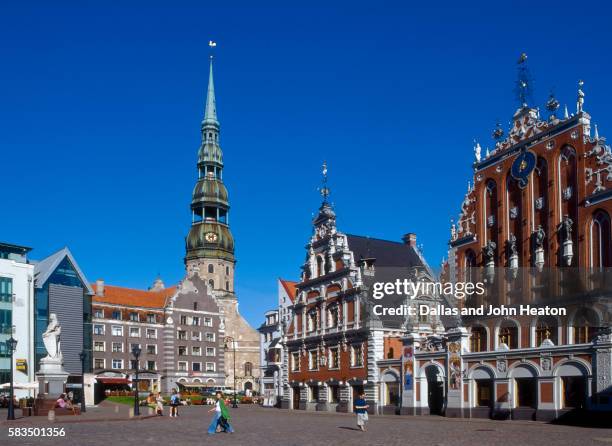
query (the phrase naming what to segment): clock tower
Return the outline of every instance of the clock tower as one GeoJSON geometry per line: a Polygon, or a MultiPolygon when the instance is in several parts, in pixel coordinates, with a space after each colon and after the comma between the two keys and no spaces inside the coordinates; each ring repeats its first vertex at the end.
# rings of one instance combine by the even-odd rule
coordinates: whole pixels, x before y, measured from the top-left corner
{"type": "Polygon", "coordinates": [[[229,207],[228,193],[223,181],[223,155],[219,143],[220,125],[217,119],[213,74],[213,60],[211,55],[210,68],[205,113],[201,126],[201,144],[198,154],[198,180],[194,188],[191,202],[192,224],[186,240],[186,253],[185,262],[188,275],[198,274],[205,281],[219,294],[233,295],[234,291],[234,241],[229,226],[229,207]]]}

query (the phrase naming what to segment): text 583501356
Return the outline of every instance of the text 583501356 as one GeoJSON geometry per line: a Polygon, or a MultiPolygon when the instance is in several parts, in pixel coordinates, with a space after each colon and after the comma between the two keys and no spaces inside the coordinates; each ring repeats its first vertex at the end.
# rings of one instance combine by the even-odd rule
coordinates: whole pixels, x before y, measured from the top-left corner
{"type": "Polygon", "coordinates": [[[65,428],[53,427],[8,427],[8,436],[11,437],[62,437],[66,436],[65,428]]]}

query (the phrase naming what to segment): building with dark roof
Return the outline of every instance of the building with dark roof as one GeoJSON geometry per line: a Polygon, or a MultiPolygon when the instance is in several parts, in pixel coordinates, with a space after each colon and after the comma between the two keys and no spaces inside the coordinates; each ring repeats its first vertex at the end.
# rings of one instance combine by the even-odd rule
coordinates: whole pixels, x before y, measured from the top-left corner
{"type": "Polygon", "coordinates": [[[399,242],[342,233],[336,228],[336,214],[328,201],[327,170],[324,165],[324,183],[321,189],[323,201],[313,222],[313,234],[306,248],[306,256],[300,280],[295,286],[295,298],[289,309],[291,314],[283,338],[285,353],[283,366],[287,371],[288,379],[284,386],[283,406],[294,409],[344,411],[352,411],[354,398],[363,391],[372,410],[395,411],[399,400],[399,369],[379,370],[379,361],[400,357],[401,339],[407,332],[416,330],[425,335],[441,329],[438,318],[421,318],[398,314],[378,313],[383,308],[405,308],[418,305],[433,305],[438,301],[435,293],[419,295],[414,299],[403,293],[378,299],[373,298],[372,292],[377,283],[392,282],[399,279],[412,282],[421,281],[432,282],[434,277],[416,245],[416,235],[408,234],[399,242]]]}

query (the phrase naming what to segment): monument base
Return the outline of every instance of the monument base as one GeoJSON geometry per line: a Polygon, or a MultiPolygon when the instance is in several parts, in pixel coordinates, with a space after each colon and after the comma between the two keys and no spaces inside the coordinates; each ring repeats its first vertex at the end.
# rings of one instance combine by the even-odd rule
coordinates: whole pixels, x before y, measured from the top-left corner
{"type": "Polygon", "coordinates": [[[50,358],[46,357],[41,360],[40,365],[40,369],[36,374],[36,378],[39,383],[39,395],[44,395],[45,398],[55,398],[55,399],[65,392],[65,387],[69,373],[64,370],[62,363],[62,358],[50,358]]]}

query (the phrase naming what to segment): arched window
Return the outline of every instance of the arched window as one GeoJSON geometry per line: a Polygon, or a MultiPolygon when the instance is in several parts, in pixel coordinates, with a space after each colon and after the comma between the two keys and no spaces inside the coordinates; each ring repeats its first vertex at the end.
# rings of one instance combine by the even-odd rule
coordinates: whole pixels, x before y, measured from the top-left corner
{"type": "Polygon", "coordinates": [[[213,264],[209,264],[208,267],[208,273],[214,273],[214,266],[213,264]]]}
{"type": "Polygon", "coordinates": [[[230,288],[229,281],[226,281],[225,285],[226,289],[226,291],[230,291],[230,288]]]}
{"type": "Polygon", "coordinates": [[[244,367],[245,376],[252,376],[252,363],[250,362],[245,362],[244,367]]]}
{"type": "MultiPolygon", "coordinates": [[[[578,222],[577,215],[578,200],[577,185],[577,160],[576,151],[570,146],[565,146],[561,151],[558,160],[558,185],[557,193],[558,207],[560,211],[559,219],[559,223],[568,217],[575,226],[578,222]]],[[[578,266],[578,256],[574,255],[569,265],[564,257],[562,248],[559,253],[559,257],[558,262],[559,266],[578,266]]],[[[571,237],[574,247],[574,251],[576,251],[577,239],[578,232],[574,226],[571,237]]],[[[559,231],[559,237],[565,237],[564,231],[559,231]]],[[[564,240],[560,238],[559,242],[561,247],[564,240]]]]}
{"type": "Polygon", "coordinates": [[[541,346],[544,341],[548,339],[549,340],[556,345],[558,344],[558,335],[557,320],[553,317],[549,316],[545,316],[539,318],[537,322],[536,329],[536,341],[535,346],[537,347],[541,346]]]}
{"type": "Polygon", "coordinates": [[[387,359],[394,359],[394,348],[392,347],[390,347],[387,354],[387,359]]]}
{"type": "Polygon", "coordinates": [[[497,229],[498,223],[497,218],[498,196],[496,182],[490,178],[486,183],[483,200],[484,205],[482,209],[483,211],[483,226],[485,229],[485,238],[484,243],[490,240],[495,242],[497,245],[497,229]]]}
{"type": "Polygon", "coordinates": [[[485,327],[479,326],[475,326],[471,328],[470,347],[470,352],[482,352],[487,350],[487,333],[485,327]]]}
{"type": "Polygon", "coordinates": [[[597,210],[593,215],[592,221],[590,227],[590,263],[592,268],[603,268],[612,266],[611,255],[612,257],[612,250],[611,235],[612,237],[610,218],[607,212],[603,210],[597,210]]]}
{"type": "Polygon", "coordinates": [[[214,280],[212,279],[211,278],[208,282],[211,288],[214,288],[214,280]]]}
{"type": "Polygon", "coordinates": [[[584,308],[577,313],[574,319],[572,328],[574,337],[574,343],[579,344],[592,342],[593,339],[598,329],[599,319],[596,313],[590,309],[584,308]]]}
{"type": "Polygon", "coordinates": [[[226,266],[225,272],[226,270],[225,274],[228,275],[230,274],[230,271],[229,266],[226,266]]]}
{"type": "Polygon", "coordinates": [[[505,320],[501,325],[499,329],[498,340],[499,345],[503,344],[507,345],[511,349],[518,349],[518,328],[515,322],[510,320],[505,320]]]}

